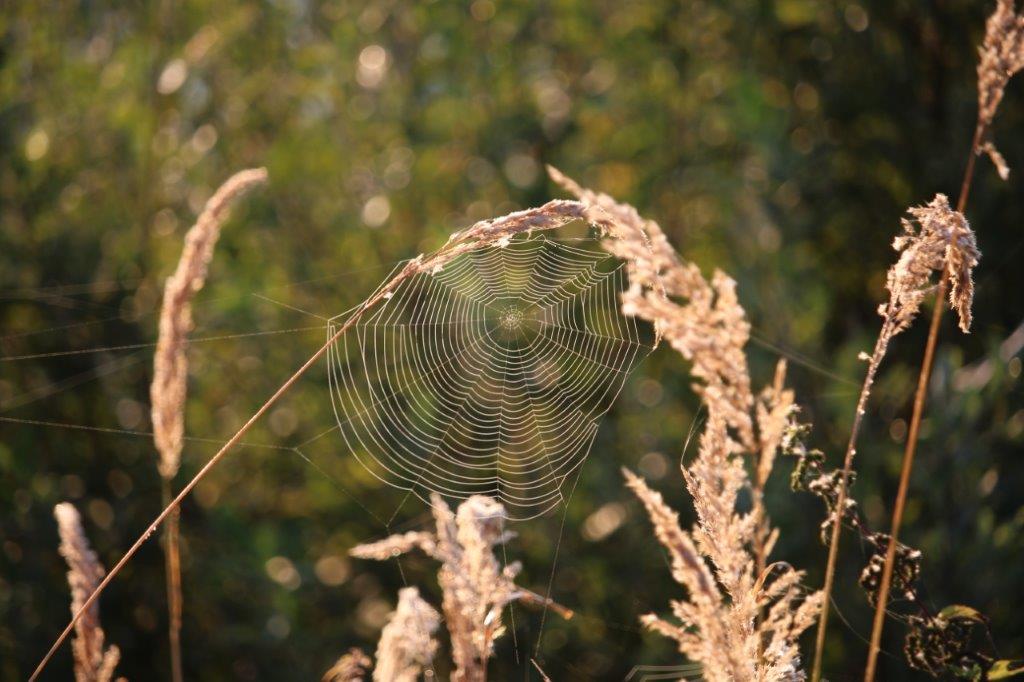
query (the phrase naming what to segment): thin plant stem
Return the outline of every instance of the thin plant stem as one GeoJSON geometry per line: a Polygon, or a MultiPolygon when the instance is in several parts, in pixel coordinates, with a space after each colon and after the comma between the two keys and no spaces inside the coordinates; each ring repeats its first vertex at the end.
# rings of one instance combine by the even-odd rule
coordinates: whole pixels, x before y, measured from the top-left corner
{"type": "Polygon", "coordinates": [[[584,205],[578,202],[555,200],[535,209],[515,212],[499,218],[480,222],[451,238],[448,243],[424,261],[422,255],[411,261],[360,305],[317,351],[313,354],[292,374],[206,463],[168,504],[126,552],[85,601],[39,663],[30,678],[30,682],[35,682],[76,624],[146,541],[179,508],[182,501],[211,470],[235,447],[258,420],[292,388],[295,383],[369,310],[382,301],[390,298],[397,287],[407,279],[423,272],[435,272],[451,259],[481,246],[517,234],[540,230],[552,229],[576,219],[584,218],[600,229],[606,229],[604,219],[596,223],[586,214],[584,205]]]}
{"type": "MultiPolygon", "coordinates": [[[[184,430],[184,410],[187,393],[187,336],[192,326],[191,301],[205,283],[214,248],[232,206],[239,197],[256,186],[268,182],[268,173],[264,167],[244,170],[234,174],[213,193],[185,238],[182,253],[176,268],[165,284],[153,365],[153,377],[150,390],[154,443],[159,454],[157,465],[161,478],[162,500],[164,507],[172,500],[173,480],[179,468],[184,430]]],[[[163,538],[167,595],[169,652],[171,661],[172,682],[183,682],[181,645],[182,599],[179,542],[179,513],[176,509],[164,527],[163,538]]]]}
{"type": "Polygon", "coordinates": [[[812,682],[818,682],[821,678],[823,653],[828,620],[831,590],[833,586],[841,537],[842,521],[848,497],[848,482],[851,474],[853,460],[856,453],[856,443],[866,410],[866,406],[875,377],[886,347],[892,335],[893,327],[890,318],[886,318],[879,333],[874,350],[871,356],[859,396],[849,439],[845,454],[834,517],[832,525],[823,591],[824,597],[816,636],[814,660],[812,670],[812,682]]]}
{"type": "Polygon", "coordinates": [[[890,535],[874,617],[868,660],[865,672],[865,680],[869,681],[874,679],[892,576],[895,553],[898,541],[897,535],[904,511],[909,480],[913,462],[925,400],[927,386],[933,362],[938,331],[945,307],[943,303],[946,292],[946,279],[942,278],[937,291],[937,299],[931,320],[929,334],[914,400],[913,414],[903,459],[899,486],[894,507],[890,535]]]}
{"type": "Polygon", "coordinates": [[[365,312],[383,299],[402,281],[416,271],[405,268],[350,316],[327,341],[296,370],[236,432],[164,508],[156,518],[138,538],[85,601],[40,662],[30,678],[30,682],[35,682],[55,653],[73,630],[75,625],[152,534],[172,515],[178,510],[182,501],[211,470],[234,448],[257,421],[292,388],[295,383],[339,340],[344,333],[360,319],[365,312]]]}
{"type": "MultiPolygon", "coordinates": [[[[169,517],[163,530],[164,538],[165,567],[168,601],[168,633],[171,663],[172,682],[183,682],[181,644],[182,610],[182,594],[179,541],[180,509],[176,507],[169,517]]],[[[169,505],[172,499],[171,478],[162,476],[162,499],[165,507],[169,505]]]]}
{"type": "MultiPolygon", "coordinates": [[[[949,276],[947,263],[947,270],[940,279],[936,294],[936,300],[915,395],[912,416],[903,458],[898,490],[895,500],[890,533],[874,616],[872,632],[864,678],[866,682],[872,682],[875,676],[888,598],[890,590],[899,530],[903,516],[926,397],[927,387],[932,369],[940,324],[944,312],[949,276]]],[[[966,166],[956,210],[962,214],[966,206],[974,174],[975,162],[986,127],[979,121],[977,126],[966,166]]]]}

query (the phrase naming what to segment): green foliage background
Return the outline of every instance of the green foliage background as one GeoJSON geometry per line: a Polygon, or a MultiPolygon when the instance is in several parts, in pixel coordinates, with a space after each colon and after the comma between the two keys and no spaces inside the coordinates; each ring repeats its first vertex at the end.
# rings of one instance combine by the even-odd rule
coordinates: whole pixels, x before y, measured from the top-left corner
{"type": "MultiPolygon", "coordinates": [[[[360,301],[399,260],[436,247],[461,225],[556,196],[541,167],[547,162],[634,205],[662,224],[686,257],[734,276],[755,329],[750,354],[756,383],[765,384],[780,353],[790,358],[790,380],[815,427],[813,439],[836,463],[845,443],[863,367],[855,355],[872,344],[901,211],[958,188],[975,116],[975,50],[990,3],[965,0],[815,0],[460,2],[49,2],[0,4],[0,490],[0,679],[25,678],[69,616],[52,506],[63,499],[76,503],[102,561],[109,567],[158,511],[160,495],[153,450],[147,424],[151,347],[15,360],[14,356],[153,343],[161,286],[179,255],[183,233],[216,185],[243,166],[267,165],[272,183],[246,200],[224,232],[208,284],[196,304],[197,337],[312,327],[321,321],[278,303],[330,317],[360,301]],[[82,430],[9,420],[32,420],[116,430],[82,430]]],[[[328,429],[334,421],[323,368],[313,372],[247,441],[274,447],[248,447],[231,456],[184,506],[185,665],[188,679],[314,679],[352,644],[370,648],[403,580],[396,567],[345,560],[347,548],[386,532],[365,509],[388,515],[401,496],[376,484],[328,437],[309,448],[328,477],[287,449],[328,429]]],[[[1024,656],[1024,528],[1020,359],[999,349],[1024,317],[1020,174],[1003,184],[983,161],[968,212],[981,246],[974,334],[964,337],[946,317],[903,538],[925,551],[924,592],[935,604],[968,603],[989,615],[1002,656],[1024,656]]],[[[524,584],[543,592],[553,571],[553,598],[579,612],[569,623],[548,615],[536,657],[554,679],[621,679],[635,666],[681,663],[670,644],[637,628],[637,617],[680,596],[641,510],[623,488],[619,467],[639,467],[688,519],[692,514],[676,467],[697,414],[684,361],[664,347],[642,365],[607,418],[566,513],[519,525],[508,556],[525,562],[524,584]],[[596,540],[587,519],[604,506],[625,519],[612,534],[596,540]]],[[[203,342],[192,346],[188,433],[182,481],[323,341],[321,330],[203,342]]],[[[873,525],[887,526],[925,325],[899,337],[882,371],[860,450],[856,491],[873,525]]],[[[125,653],[120,671],[132,680],[167,678],[165,599],[160,545],[151,541],[102,599],[103,627],[125,653]]],[[[842,553],[825,669],[833,680],[860,678],[872,614],[855,582],[865,554],[850,536],[842,553]]],[[[787,490],[788,463],[780,461],[769,504],[783,535],[775,556],[807,570],[809,585],[820,585],[825,553],[817,540],[818,502],[787,490]]],[[[515,634],[499,644],[494,679],[528,678],[541,618],[537,612],[516,608],[515,634]]],[[[994,134],[1011,166],[1024,167],[1021,83],[1012,83],[994,134]]],[[[899,657],[902,629],[892,624],[886,632],[883,680],[913,677],[899,657]]],[[[437,598],[430,561],[403,561],[404,577],[437,598]]],[[[396,522],[398,529],[426,524],[422,505],[408,504],[396,522]]],[[[66,680],[71,662],[66,646],[47,676],[66,680]]]]}

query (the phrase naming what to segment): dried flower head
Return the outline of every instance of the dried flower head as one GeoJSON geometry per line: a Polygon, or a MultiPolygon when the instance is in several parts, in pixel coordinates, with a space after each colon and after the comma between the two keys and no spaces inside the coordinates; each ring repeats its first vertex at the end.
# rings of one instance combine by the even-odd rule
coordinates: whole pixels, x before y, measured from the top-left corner
{"type": "Polygon", "coordinates": [[[928,205],[907,209],[911,217],[902,221],[904,234],[895,239],[893,246],[900,254],[898,261],[889,269],[887,281],[891,299],[878,310],[891,328],[890,336],[898,333],[910,326],[928,292],[932,289],[932,272],[939,272],[941,277],[949,277],[951,307],[958,312],[961,330],[969,332],[972,317],[973,287],[972,273],[980,258],[975,236],[963,214],[952,209],[945,194],[938,194],[928,205]]]}
{"type": "MultiPolygon", "coordinates": [[[[76,614],[90,596],[105,575],[105,571],[91,548],[82,528],[79,514],[71,503],[62,503],[55,506],[54,510],[61,542],[59,550],[69,566],[67,577],[72,596],[71,613],[76,614]]],[[[72,644],[72,649],[76,682],[108,682],[112,680],[120,655],[118,647],[114,646],[104,649],[104,635],[99,618],[99,604],[96,600],[75,624],[75,639],[72,644]]]]}
{"type": "Polygon", "coordinates": [[[674,579],[688,589],[688,600],[671,602],[678,625],[650,613],[641,619],[647,627],[675,640],[685,656],[704,665],[704,676],[710,680],[802,680],[798,636],[812,624],[822,604],[821,592],[803,596],[802,573],[783,563],[765,564],[778,534],[770,526],[761,491],[786,436],[789,415],[795,410],[792,393],[784,388],[785,363],[778,364],[774,383],[754,400],[745,349],[751,328],[735,293],[735,281],[717,270],[708,282],[696,265],[683,261],[656,222],[643,219],[634,208],[587,189],[549,167],[551,178],[593,209],[602,211],[617,223],[613,238],[604,239],[603,248],[624,261],[631,286],[622,296],[622,313],[647,319],[670,345],[692,363],[691,372],[698,382],[695,388],[707,409],[708,419],[696,460],[682,472],[699,520],[689,533],[680,528],[678,517],[641,479],[626,471],[627,482],[646,507],[659,540],[670,553],[674,579]],[[749,511],[743,511],[740,496],[749,490],[752,500],[749,511]],[[752,459],[753,481],[744,454],[752,459]]]}
{"type": "Polygon", "coordinates": [[[493,655],[493,642],[504,633],[502,614],[506,606],[513,601],[524,601],[548,606],[570,618],[571,613],[540,596],[515,584],[514,580],[521,568],[518,562],[502,566],[493,549],[515,536],[504,530],[506,514],[503,506],[492,498],[476,495],[464,500],[455,515],[441,497],[435,493],[431,499],[436,529],[435,533],[415,532],[392,536],[378,542],[357,546],[349,552],[357,558],[387,560],[417,548],[441,562],[438,579],[443,592],[443,612],[450,637],[455,668],[451,679],[459,681],[473,681],[486,679],[486,661],[493,655]]]}
{"type": "MultiPolygon", "coordinates": [[[[986,31],[983,43],[979,49],[980,57],[978,68],[978,128],[980,137],[986,136],[1002,99],[1009,79],[1024,68],[1024,15],[1016,13],[1015,0],[997,0],[996,9],[986,22],[986,31]]],[[[1008,177],[1009,169],[990,141],[978,148],[978,153],[988,153],[1004,180],[1008,177]]]]}
{"type": "Polygon", "coordinates": [[[364,682],[366,670],[373,664],[371,660],[361,649],[353,648],[340,657],[322,677],[320,682],[364,682]]]}
{"type": "Polygon", "coordinates": [[[436,610],[421,598],[416,587],[400,589],[398,606],[390,616],[390,620],[383,630],[378,644],[373,679],[377,682],[416,682],[423,670],[431,665],[438,645],[433,635],[440,623],[440,616],[436,610]]]}
{"type": "Polygon", "coordinates": [[[159,333],[154,362],[154,375],[151,387],[151,414],[156,446],[160,454],[159,469],[163,478],[172,478],[179,468],[184,430],[184,408],[187,380],[186,344],[188,333],[192,330],[191,300],[204,285],[214,248],[231,204],[249,189],[266,182],[268,173],[262,168],[240,171],[223,184],[208,201],[196,222],[186,235],[184,248],[176,270],[166,281],[159,325],[159,333]]]}

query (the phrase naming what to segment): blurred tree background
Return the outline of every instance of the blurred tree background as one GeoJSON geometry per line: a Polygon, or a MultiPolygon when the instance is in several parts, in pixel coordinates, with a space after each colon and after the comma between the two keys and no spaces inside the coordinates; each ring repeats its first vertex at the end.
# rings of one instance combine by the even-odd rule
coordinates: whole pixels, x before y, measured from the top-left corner
{"type": "MultiPolygon", "coordinates": [[[[441,245],[452,231],[475,220],[540,203],[558,194],[542,171],[548,162],[658,219],[686,258],[733,275],[755,331],[749,350],[756,383],[766,383],[780,354],[790,359],[790,381],[814,426],[813,443],[840,461],[863,369],[856,354],[872,345],[900,214],[941,191],[955,197],[974,125],[976,50],[991,3],[974,0],[830,0],[442,2],[315,0],[107,2],[3,2],[0,12],[0,679],[24,679],[67,621],[69,601],[51,508],[66,499],[78,506],[101,560],[109,567],[159,510],[160,492],[147,414],[152,347],[160,292],[181,251],[182,236],[214,188],[243,166],[267,165],[271,184],[244,201],[226,228],[195,312],[197,338],[264,333],[193,344],[183,482],[323,340],[323,320],[361,301],[399,260],[441,245]]],[[[371,649],[403,579],[396,565],[349,560],[348,548],[386,533],[370,512],[391,513],[402,495],[377,483],[329,436],[309,446],[318,471],[291,449],[335,424],[323,366],[312,373],[183,506],[185,668],[188,679],[315,679],[350,645],[371,649]]],[[[1002,656],[1024,657],[1024,528],[1020,332],[1024,303],[1019,173],[1004,184],[984,160],[967,212],[981,245],[974,333],[964,337],[946,315],[902,539],[923,549],[925,597],[936,604],[966,603],[988,613],[1002,656]]],[[[532,655],[554,679],[622,679],[635,666],[681,663],[670,643],[637,627],[640,613],[665,611],[678,592],[642,511],[622,486],[621,465],[640,470],[688,518],[693,515],[677,467],[698,408],[682,358],[661,347],[637,370],[603,425],[567,511],[520,525],[507,553],[526,564],[522,583],[578,611],[567,623],[548,613],[539,645],[540,612],[516,607],[514,632],[498,645],[494,679],[534,678],[532,655]]],[[[926,327],[922,322],[898,339],[883,367],[861,443],[855,491],[874,527],[887,527],[926,327]]],[[[166,611],[161,548],[152,540],[102,599],[103,628],[124,653],[120,672],[131,679],[167,679],[166,611]]],[[[856,582],[866,553],[846,536],[824,669],[832,680],[861,678],[872,612],[856,582]]],[[[774,556],[807,570],[809,585],[820,586],[826,554],[816,537],[823,512],[814,498],[788,492],[788,462],[780,459],[768,504],[783,535],[774,556]]],[[[1022,83],[1012,83],[994,134],[1010,165],[1024,167],[1022,83]]],[[[901,656],[903,628],[888,625],[881,679],[913,679],[901,656]]],[[[403,559],[403,575],[438,604],[432,561],[403,559]]],[[[406,505],[394,528],[419,528],[430,521],[420,503],[406,505]]],[[[66,645],[47,676],[66,680],[71,662],[66,645]]]]}

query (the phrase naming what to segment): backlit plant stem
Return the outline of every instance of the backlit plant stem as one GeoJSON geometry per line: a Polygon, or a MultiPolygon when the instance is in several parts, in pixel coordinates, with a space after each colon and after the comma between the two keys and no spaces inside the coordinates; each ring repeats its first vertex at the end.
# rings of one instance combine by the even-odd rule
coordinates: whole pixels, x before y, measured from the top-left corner
{"type": "MultiPolygon", "coordinates": [[[[175,508],[163,529],[166,580],[168,597],[168,633],[171,661],[172,682],[183,682],[181,647],[182,603],[182,596],[179,541],[180,509],[175,508]]],[[[172,497],[171,478],[162,477],[162,500],[165,507],[171,502],[172,497]]]]}
{"type": "Polygon", "coordinates": [[[831,592],[833,586],[841,536],[842,522],[848,497],[848,484],[856,451],[856,443],[862,423],[871,389],[879,366],[884,355],[884,351],[892,335],[893,325],[890,319],[886,317],[878,337],[868,367],[858,400],[850,436],[846,450],[832,526],[823,592],[824,596],[816,637],[814,660],[812,670],[812,682],[818,682],[821,677],[823,653],[827,629],[831,592]]]}
{"type": "Polygon", "coordinates": [[[180,492],[174,497],[127,551],[86,600],[47,652],[30,677],[30,682],[35,681],[82,617],[145,542],[171,515],[176,513],[184,499],[197,485],[241,440],[257,421],[293,387],[365,313],[382,301],[389,299],[403,282],[420,273],[435,273],[456,257],[496,243],[500,244],[516,235],[554,229],[575,220],[585,220],[606,238],[618,226],[614,219],[600,210],[592,210],[578,201],[554,200],[540,207],[515,212],[499,218],[479,222],[459,233],[454,234],[443,247],[428,257],[421,255],[409,262],[360,306],[351,315],[263,404],[207,462],[180,492]]]}
{"type": "MultiPolygon", "coordinates": [[[[902,520],[925,403],[927,387],[932,369],[940,324],[944,312],[949,276],[948,270],[940,279],[936,293],[936,301],[932,316],[914,401],[912,416],[902,463],[899,485],[894,505],[890,534],[874,617],[867,664],[865,670],[865,682],[872,682],[876,672],[881,639],[898,542],[898,533],[902,520]]],[[[979,122],[977,126],[966,166],[956,210],[962,214],[966,206],[974,174],[976,160],[986,127],[979,122]]]]}
{"type": "Polygon", "coordinates": [[[251,428],[329,349],[361,315],[357,314],[351,318],[283,384],[221,448],[171,501],[139,537],[85,601],[38,665],[30,678],[30,682],[34,682],[73,629],[75,625],[98,598],[103,591],[138,551],[145,542],[161,525],[168,517],[177,512],[182,501],[222,458],[237,445],[241,439],[251,428]]]}

